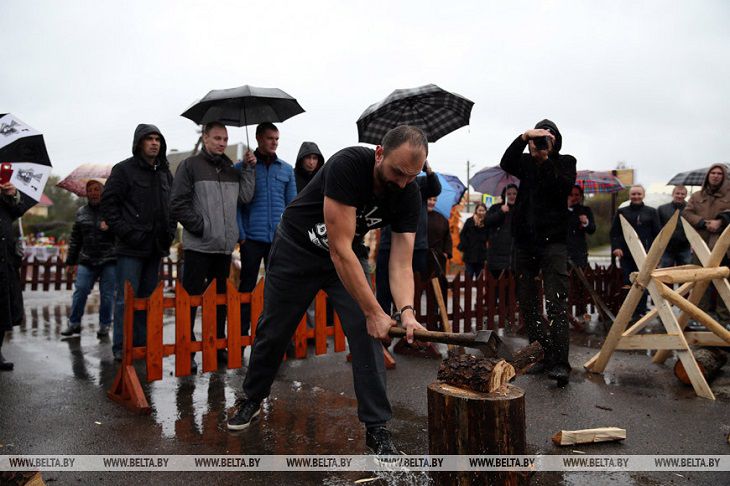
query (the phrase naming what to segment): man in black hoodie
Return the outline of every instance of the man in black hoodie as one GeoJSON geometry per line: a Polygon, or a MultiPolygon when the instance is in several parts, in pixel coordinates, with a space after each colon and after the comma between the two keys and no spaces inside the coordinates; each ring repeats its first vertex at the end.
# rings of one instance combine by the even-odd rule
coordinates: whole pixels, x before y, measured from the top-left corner
{"type": "Polygon", "coordinates": [[[301,145],[297,157],[294,169],[297,193],[299,194],[324,164],[324,158],[316,143],[304,141],[301,145]]]}
{"type": "Polygon", "coordinates": [[[562,137],[555,123],[546,119],[517,137],[507,149],[501,161],[501,168],[520,179],[520,186],[513,210],[512,228],[515,239],[515,268],[517,280],[518,302],[526,324],[529,340],[540,342],[545,351],[544,369],[549,371],[550,378],[555,379],[560,387],[568,384],[571,367],[569,363],[569,338],[567,302],[568,285],[566,240],[568,215],[566,201],[576,177],[576,159],[569,155],[561,155],[562,137]],[[544,323],[539,309],[537,285],[540,270],[542,274],[549,323],[544,323]],[[522,153],[527,145],[530,153],[522,153]]]}
{"type": "MultiPolygon", "coordinates": [[[[124,303],[124,283],[129,281],[137,297],[148,297],[157,285],[161,258],[169,254],[169,248],[175,234],[176,224],[169,216],[169,203],[172,178],[166,156],[166,142],[159,129],[153,125],[140,123],[135,130],[132,149],[133,156],[115,165],[106,183],[101,202],[101,213],[116,237],[115,252],[117,256],[116,277],[116,295],[112,351],[116,360],[121,361],[122,355],[124,303]]],[[[136,311],[134,319],[134,344],[139,347],[146,343],[145,311],[136,311]]]]}

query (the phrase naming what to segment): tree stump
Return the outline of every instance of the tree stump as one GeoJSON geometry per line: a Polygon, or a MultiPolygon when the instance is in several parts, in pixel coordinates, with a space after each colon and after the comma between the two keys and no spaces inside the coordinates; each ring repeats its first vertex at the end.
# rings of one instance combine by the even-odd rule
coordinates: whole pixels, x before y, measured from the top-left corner
{"type": "MultiPolygon", "coordinates": [[[[524,392],[520,388],[506,384],[489,394],[460,388],[438,381],[428,386],[428,410],[429,454],[436,455],[524,455],[526,447],[525,409],[524,392]]],[[[437,485],[517,485],[528,484],[528,473],[515,471],[496,472],[492,471],[441,471],[431,474],[437,485]]]]}
{"type": "MultiPolygon", "coordinates": [[[[692,352],[702,374],[708,382],[715,378],[721,368],[727,363],[727,355],[723,350],[715,348],[700,348],[692,352]]],[[[681,361],[678,360],[674,367],[674,373],[681,382],[688,385],[692,384],[681,361]]]]}

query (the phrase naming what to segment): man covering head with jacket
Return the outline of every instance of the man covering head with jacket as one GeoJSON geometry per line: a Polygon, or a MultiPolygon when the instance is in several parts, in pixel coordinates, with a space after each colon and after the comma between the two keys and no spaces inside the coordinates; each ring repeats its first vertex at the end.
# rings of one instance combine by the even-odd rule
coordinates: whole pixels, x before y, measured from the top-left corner
{"type": "MultiPolygon", "coordinates": [[[[116,237],[115,253],[117,257],[116,278],[116,301],[114,313],[113,352],[116,360],[121,360],[122,354],[124,303],[124,283],[129,281],[137,297],[148,297],[157,285],[161,258],[169,254],[169,247],[174,237],[176,225],[169,215],[169,201],[172,178],[166,156],[166,142],[160,130],[155,125],[139,124],[134,133],[132,149],[133,156],[115,165],[106,184],[101,203],[101,211],[104,219],[116,237]]],[[[134,321],[134,344],[141,346],[146,343],[145,311],[136,311],[134,321]]]]}
{"type": "MultiPolygon", "coordinates": [[[[218,293],[224,293],[230,269],[231,254],[238,240],[238,226],[236,220],[237,203],[248,204],[253,194],[255,157],[248,150],[245,155],[245,163],[234,169],[232,161],[225,155],[228,139],[227,128],[222,123],[215,122],[205,125],[203,133],[203,148],[200,153],[186,159],[179,165],[173,185],[171,200],[171,213],[174,220],[183,225],[184,265],[182,285],[190,295],[201,295],[210,283],[215,280],[218,293]]],[[[220,305],[217,309],[217,338],[225,338],[226,305],[220,305]]],[[[193,329],[197,307],[192,307],[191,312],[191,339],[195,340],[193,329]]],[[[218,350],[218,361],[227,362],[226,350],[218,350]]]]}
{"type": "Polygon", "coordinates": [[[569,363],[569,336],[567,306],[568,279],[566,242],[568,214],[566,201],[576,177],[576,160],[573,156],[560,154],[562,135],[553,121],[545,119],[537,123],[534,129],[527,130],[516,138],[505,152],[500,165],[504,170],[520,179],[520,186],[513,210],[512,225],[516,248],[515,265],[519,305],[524,316],[530,342],[539,341],[545,351],[544,369],[549,370],[549,376],[561,386],[568,384],[571,367],[569,363]],[[537,280],[542,270],[549,325],[542,320],[538,301],[537,280]],[[522,153],[527,145],[530,153],[522,153]]]}

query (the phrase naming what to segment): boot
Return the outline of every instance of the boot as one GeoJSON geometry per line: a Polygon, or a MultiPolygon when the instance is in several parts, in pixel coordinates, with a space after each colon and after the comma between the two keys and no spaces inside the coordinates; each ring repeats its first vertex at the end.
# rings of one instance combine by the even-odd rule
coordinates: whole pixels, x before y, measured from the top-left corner
{"type": "Polygon", "coordinates": [[[69,323],[66,329],[59,334],[64,337],[69,337],[75,334],[79,334],[80,336],[81,328],[80,323],[75,325],[69,322],[69,323]]]}

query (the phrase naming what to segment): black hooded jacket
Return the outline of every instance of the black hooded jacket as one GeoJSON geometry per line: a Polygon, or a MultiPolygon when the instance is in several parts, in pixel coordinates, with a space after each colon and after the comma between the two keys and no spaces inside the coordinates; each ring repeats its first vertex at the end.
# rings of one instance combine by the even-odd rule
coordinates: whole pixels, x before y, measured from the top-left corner
{"type": "Polygon", "coordinates": [[[512,223],[514,210],[514,205],[508,205],[510,209],[507,213],[503,212],[501,208],[506,200],[506,192],[507,188],[505,187],[502,192],[501,196],[502,200],[502,204],[493,204],[487,212],[485,219],[485,225],[488,230],[488,240],[487,263],[490,270],[499,271],[510,269],[512,265],[513,244],[512,223]]]}
{"type": "Polygon", "coordinates": [[[570,155],[561,155],[562,137],[555,124],[548,119],[537,123],[536,128],[550,129],[555,136],[553,151],[544,163],[538,164],[529,153],[522,153],[527,145],[520,134],[510,145],[503,156],[500,165],[502,169],[520,179],[520,186],[514,209],[512,229],[516,245],[521,248],[534,249],[549,243],[566,243],[568,212],[566,200],[575,182],[576,174],[576,159],[570,155]]]}
{"type": "Polygon", "coordinates": [[[116,237],[116,254],[137,257],[156,257],[169,255],[169,247],[174,237],[176,226],[176,222],[170,218],[169,209],[170,192],[173,180],[166,156],[166,142],[159,129],[155,125],[139,124],[135,130],[132,149],[133,156],[115,165],[105,185],[101,203],[102,215],[116,237]],[[152,166],[139,155],[139,144],[149,134],[157,134],[161,137],[160,153],[152,166]]]}
{"type": "Polygon", "coordinates": [[[304,141],[301,146],[298,153],[294,169],[296,183],[297,193],[301,192],[318,171],[320,170],[324,163],[324,158],[316,143],[304,141]],[[311,154],[317,155],[319,161],[317,166],[313,172],[307,172],[303,166],[303,161],[304,157],[311,154]]]}

